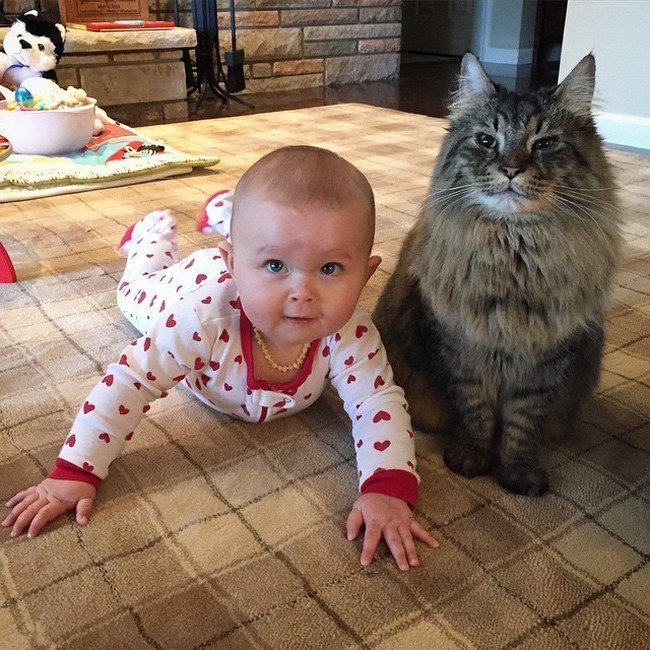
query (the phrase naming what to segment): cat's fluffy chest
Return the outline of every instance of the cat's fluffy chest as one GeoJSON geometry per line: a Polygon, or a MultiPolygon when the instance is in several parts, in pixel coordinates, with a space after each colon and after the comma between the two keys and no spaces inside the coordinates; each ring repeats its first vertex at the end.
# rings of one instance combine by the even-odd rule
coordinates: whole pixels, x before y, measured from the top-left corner
{"type": "Polygon", "coordinates": [[[420,283],[435,315],[444,325],[482,347],[540,354],[567,337],[590,318],[600,280],[580,256],[580,252],[589,255],[589,250],[581,250],[579,237],[567,244],[567,233],[556,232],[548,223],[531,221],[514,223],[477,218],[466,222],[438,224],[426,233],[427,263],[420,266],[420,283]]]}

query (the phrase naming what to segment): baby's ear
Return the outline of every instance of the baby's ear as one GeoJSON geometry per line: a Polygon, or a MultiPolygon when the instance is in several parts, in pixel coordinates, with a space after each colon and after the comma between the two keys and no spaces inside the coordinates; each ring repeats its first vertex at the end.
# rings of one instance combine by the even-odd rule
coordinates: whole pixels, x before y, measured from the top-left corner
{"type": "Polygon", "coordinates": [[[233,252],[233,248],[231,243],[225,240],[223,240],[216,245],[219,248],[222,258],[232,276],[234,268],[233,252]]]}
{"type": "Polygon", "coordinates": [[[369,258],[367,268],[367,274],[366,283],[370,279],[375,272],[379,266],[382,260],[381,256],[374,255],[369,258]]]}

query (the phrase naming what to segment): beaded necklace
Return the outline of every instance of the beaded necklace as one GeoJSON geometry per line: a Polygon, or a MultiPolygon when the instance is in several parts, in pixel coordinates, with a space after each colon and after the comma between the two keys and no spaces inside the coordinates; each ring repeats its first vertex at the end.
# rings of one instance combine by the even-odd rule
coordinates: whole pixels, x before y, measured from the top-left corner
{"type": "Polygon", "coordinates": [[[311,344],[309,342],[304,344],[301,351],[294,361],[290,364],[284,365],[278,364],[272,357],[263,339],[260,331],[253,325],[253,330],[256,341],[259,346],[264,358],[270,367],[280,372],[284,373],[299,369],[302,365],[309,351],[311,344]]]}

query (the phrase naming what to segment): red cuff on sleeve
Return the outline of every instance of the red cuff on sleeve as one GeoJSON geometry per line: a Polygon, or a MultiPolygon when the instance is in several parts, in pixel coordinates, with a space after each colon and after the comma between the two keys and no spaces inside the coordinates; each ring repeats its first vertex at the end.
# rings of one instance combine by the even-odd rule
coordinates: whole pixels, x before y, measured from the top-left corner
{"type": "Polygon", "coordinates": [[[417,501],[418,481],[415,475],[405,470],[394,470],[383,470],[377,471],[363,483],[360,490],[361,494],[374,493],[379,493],[398,498],[406,501],[413,510],[415,508],[417,501]]]}
{"type": "Polygon", "coordinates": [[[101,483],[101,479],[95,475],[61,458],[57,458],[54,470],[48,474],[48,478],[52,478],[62,480],[74,480],[89,483],[98,489],[101,483]]]}

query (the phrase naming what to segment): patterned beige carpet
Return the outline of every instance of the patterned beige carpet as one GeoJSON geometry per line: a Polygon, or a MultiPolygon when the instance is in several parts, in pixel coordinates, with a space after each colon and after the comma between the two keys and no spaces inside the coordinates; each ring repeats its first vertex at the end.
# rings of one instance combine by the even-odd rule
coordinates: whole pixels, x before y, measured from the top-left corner
{"type": "MultiPolygon", "coordinates": [[[[647,648],[649,625],[650,545],[648,495],[650,411],[650,159],[614,151],[626,212],[626,257],[607,324],[608,344],[601,386],[581,435],[561,446],[546,446],[543,455],[553,489],[541,499],[512,496],[488,478],[466,480],[450,473],[440,460],[441,440],[419,434],[417,442],[422,488],[417,517],[442,541],[439,550],[420,548],[421,567],[402,575],[385,552],[366,570],[358,564],[359,545],[345,541],[342,528],[356,489],[350,426],[335,396],[329,394],[303,415],[262,425],[246,425],[209,410],[179,388],[152,408],[101,491],[90,525],[83,529],[64,517],[32,541],[0,531],[0,647],[5,648],[416,648],[647,648]]],[[[183,253],[214,242],[200,237],[192,228],[204,199],[218,188],[232,187],[243,170],[266,151],[294,142],[331,147],[365,171],[377,193],[379,216],[376,250],[385,260],[362,299],[371,310],[425,194],[432,163],[444,132],[441,120],[352,104],[146,128],[185,152],[215,154],[223,160],[216,169],[144,184],[0,206],[0,239],[14,259],[20,282],[0,287],[0,497],[5,499],[46,474],[85,394],[101,376],[102,370],[136,334],[115,307],[115,291],[124,260],[113,251],[126,226],[152,208],[169,207],[178,215],[183,253]]]]}

